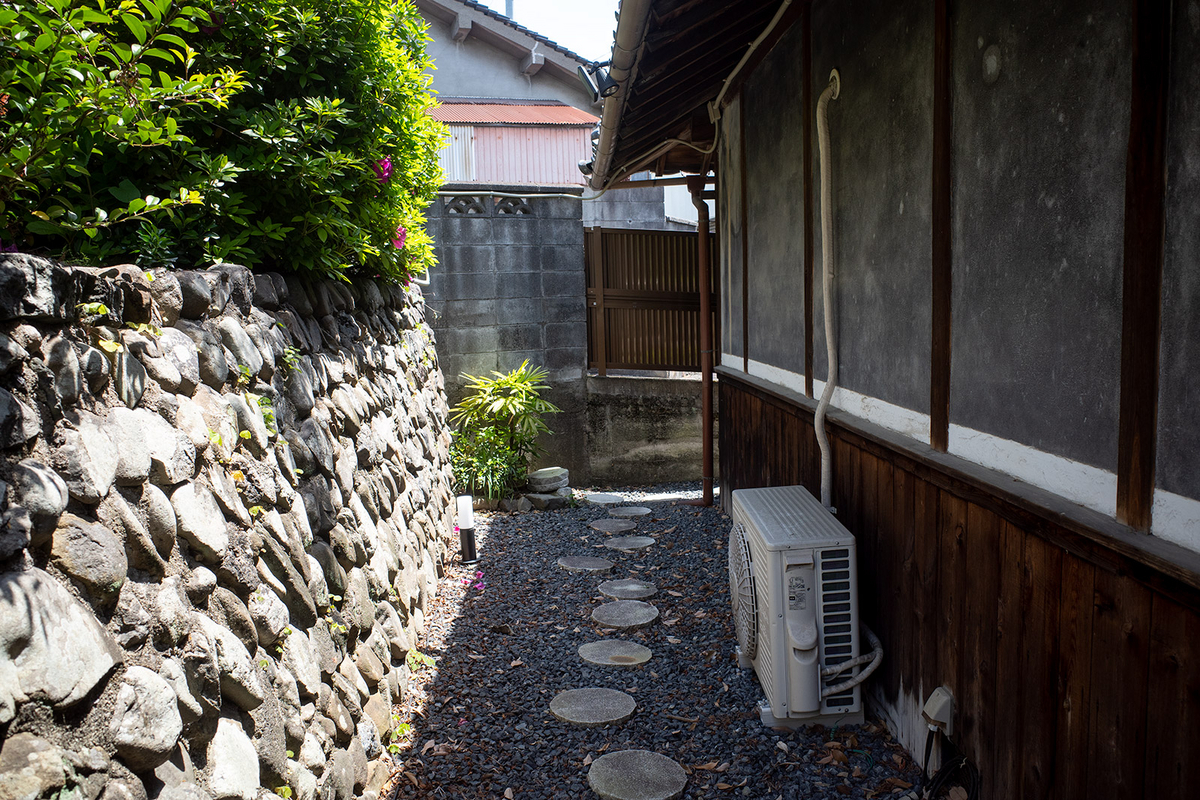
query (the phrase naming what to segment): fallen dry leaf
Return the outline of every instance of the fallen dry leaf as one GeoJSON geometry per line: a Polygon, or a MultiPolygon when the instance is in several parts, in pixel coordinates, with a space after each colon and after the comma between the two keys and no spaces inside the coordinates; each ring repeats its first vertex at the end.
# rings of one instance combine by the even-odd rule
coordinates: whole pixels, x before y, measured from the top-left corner
{"type": "Polygon", "coordinates": [[[415,787],[419,788],[419,783],[417,777],[413,773],[405,771],[403,774],[412,784],[415,787]]]}
{"type": "Polygon", "coordinates": [[[668,594],[675,597],[684,597],[683,593],[672,590],[668,590],[667,594],[668,594]]]}
{"type": "Polygon", "coordinates": [[[969,800],[969,794],[962,786],[953,786],[947,794],[948,800],[969,800]]]}
{"type": "Polygon", "coordinates": [[[785,753],[789,753],[789,747],[785,742],[779,741],[776,745],[777,748],[781,750],[785,753]]]}
{"type": "Polygon", "coordinates": [[[593,761],[591,754],[588,754],[583,761],[583,766],[589,766],[593,761]]]}
{"type": "Polygon", "coordinates": [[[512,800],[515,796],[512,788],[506,788],[504,793],[504,797],[507,800],[512,800]]]}
{"type": "Polygon", "coordinates": [[[897,777],[888,777],[886,782],[900,789],[908,789],[912,787],[912,784],[897,777]]]}
{"type": "Polygon", "coordinates": [[[510,663],[510,667],[514,667],[512,668],[518,667],[523,665],[523,663],[520,659],[516,659],[518,660],[515,660],[510,663]]]}
{"type": "Polygon", "coordinates": [[[422,755],[426,754],[429,750],[433,749],[436,745],[435,740],[428,740],[424,745],[421,752],[422,755]]]}

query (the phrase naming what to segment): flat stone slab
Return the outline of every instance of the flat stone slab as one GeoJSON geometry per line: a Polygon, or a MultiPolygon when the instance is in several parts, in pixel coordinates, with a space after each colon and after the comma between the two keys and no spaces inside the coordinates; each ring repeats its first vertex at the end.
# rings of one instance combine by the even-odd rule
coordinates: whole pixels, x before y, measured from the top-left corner
{"type": "Polygon", "coordinates": [[[588,773],[588,785],[602,800],[673,800],[682,796],[687,782],[687,775],[679,764],[666,756],[643,750],[626,750],[606,754],[593,762],[588,773]]]}
{"type": "Polygon", "coordinates": [[[613,505],[625,502],[624,498],[618,495],[606,493],[591,493],[584,496],[584,501],[593,505],[606,506],[613,505]]]}
{"type": "Polygon", "coordinates": [[[607,548],[625,551],[631,551],[644,549],[654,544],[655,540],[653,538],[645,536],[621,536],[607,540],[604,544],[607,548]]]}
{"type": "Polygon", "coordinates": [[[651,658],[652,650],[640,644],[613,639],[608,639],[582,645],[578,650],[579,656],[586,662],[601,666],[630,667],[637,667],[647,662],[651,658]]]}
{"type": "Polygon", "coordinates": [[[654,596],[657,592],[657,586],[651,582],[635,579],[620,579],[603,582],[598,588],[601,594],[615,600],[640,600],[654,596]]]}
{"type": "Polygon", "coordinates": [[[580,557],[559,557],[558,566],[570,572],[579,573],[601,573],[610,571],[613,566],[613,562],[603,558],[584,556],[580,557]]]}
{"type": "Polygon", "coordinates": [[[618,533],[636,529],[636,524],[626,519],[606,518],[589,523],[589,527],[605,533],[618,533]]]}
{"type": "Polygon", "coordinates": [[[620,691],[603,688],[582,688],[562,692],[555,696],[550,704],[550,711],[557,719],[581,727],[596,727],[623,722],[629,719],[636,708],[636,702],[632,696],[620,691]]]}
{"type": "Polygon", "coordinates": [[[594,622],[605,627],[623,630],[635,630],[653,624],[660,616],[657,608],[650,604],[635,600],[620,600],[604,604],[594,609],[591,616],[594,622]]]}
{"type": "Polygon", "coordinates": [[[635,517],[645,516],[651,513],[651,509],[639,506],[623,506],[609,509],[609,513],[614,517],[630,518],[635,517]]]}

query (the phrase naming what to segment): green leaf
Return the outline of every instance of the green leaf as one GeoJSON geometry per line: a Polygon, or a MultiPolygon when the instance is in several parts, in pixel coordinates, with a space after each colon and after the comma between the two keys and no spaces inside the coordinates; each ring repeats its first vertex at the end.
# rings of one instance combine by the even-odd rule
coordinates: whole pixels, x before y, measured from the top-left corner
{"type": "Polygon", "coordinates": [[[121,14],[121,19],[140,44],[145,44],[147,35],[146,27],[142,20],[130,13],[121,14]]]}
{"type": "Polygon", "coordinates": [[[108,188],[109,193],[121,203],[131,206],[134,200],[140,200],[141,196],[140,190],[127,178],[121,181],[117,186],[108,188]]]}

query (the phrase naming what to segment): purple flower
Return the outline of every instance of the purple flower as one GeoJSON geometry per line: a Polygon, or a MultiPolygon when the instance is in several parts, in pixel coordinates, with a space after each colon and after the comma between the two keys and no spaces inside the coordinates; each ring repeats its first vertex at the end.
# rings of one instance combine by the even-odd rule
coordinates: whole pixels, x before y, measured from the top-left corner
{"type": "Polygon", "coordinates": [[[379,182],[385,184],[389,182],[393,172],[393,167],[390,157],[385,157],[377,160],[373,164],[373,169],[379,182]]]}
{"type": "Polygon", "coordinates": [[[397,249],[403,249],[406,239],[406,229],[402,226],[397,226],[396,231],[396,238],[391,239],[393,246],[397,249]]]}
{"type": "Polygon", "coordinates": [[[3,245],[0,239],[0,252],[17,252],[18,250],[16,243],[9,245],[3,245]]]}

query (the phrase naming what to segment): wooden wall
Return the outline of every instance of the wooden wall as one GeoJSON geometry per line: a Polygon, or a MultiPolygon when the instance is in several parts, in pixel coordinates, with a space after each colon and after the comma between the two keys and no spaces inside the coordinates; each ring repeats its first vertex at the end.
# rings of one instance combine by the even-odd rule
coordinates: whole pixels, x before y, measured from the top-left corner
{"type": "MultiPolygon", "coordinates": [[[[1200,796],[1200,592],[1196,576],[1142,557],[1050,509],[1015,499],[1011,491],[947,467],[945,455],[927,456],[920,446],[904,447],[844,417],[832,423],[834,499],[839,518],[857,537],[863,619],[880,636],[886,650],[873,694],[897,711],[902,693],[948,685],[956,698],[955,741],[980,769],[985,798],[1192,798],[1200,796]]],[[[809,403],[784,397],[722,369],[720,385],[722,497],[737,488],[801,483],[817,493],[820,461],[809,403]]]]}

